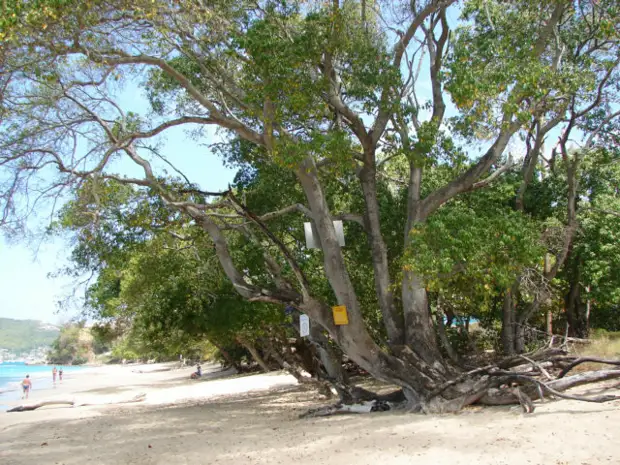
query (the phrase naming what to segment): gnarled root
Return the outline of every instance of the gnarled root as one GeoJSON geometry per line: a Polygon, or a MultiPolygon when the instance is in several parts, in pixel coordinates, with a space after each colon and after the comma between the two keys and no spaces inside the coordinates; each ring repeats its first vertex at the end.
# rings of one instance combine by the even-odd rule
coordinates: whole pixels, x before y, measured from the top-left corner
{"type": "Polygon", "coordinates": [[[301,417],[322,416],[346,413],[363,413],[400,408],[404,408],[410,412],[437,413],[457,412],[466,406],[474,404],[489,405],[505,405],[520,404],[525,413],[533,413],[535,408],[534,401],[552,397],[598,403],[620,399],[618,395],[605,394],[596,396],[588,396],[564,393],[569,389],[580,386],[620,378],[620,369],[592,371],[566,376],[574,367],[587,362],[620,366],[620,361],[594,358],[580,358],[567,356],[565,352],[555,349],[530,354],[511,357],[496,363],[468,371],[438,385],[429,393],[422,395],[407,388],[391,393],[389,400],[366,390],[360,390],[358,395],[346,396],[351,402],[343,402],[311,411],[301,417]]]}

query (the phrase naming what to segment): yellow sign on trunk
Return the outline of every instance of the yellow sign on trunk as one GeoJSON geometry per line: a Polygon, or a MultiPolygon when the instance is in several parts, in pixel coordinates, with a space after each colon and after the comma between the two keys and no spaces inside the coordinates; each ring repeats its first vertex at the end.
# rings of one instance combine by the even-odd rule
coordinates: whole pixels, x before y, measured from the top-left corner
{"type": "Polygon", "coordinates": [[[346,306],[336,306],[332,307],[333,312],[334,322],[337,325],[347,325],[348,323],[348,316],[346,306]]]}

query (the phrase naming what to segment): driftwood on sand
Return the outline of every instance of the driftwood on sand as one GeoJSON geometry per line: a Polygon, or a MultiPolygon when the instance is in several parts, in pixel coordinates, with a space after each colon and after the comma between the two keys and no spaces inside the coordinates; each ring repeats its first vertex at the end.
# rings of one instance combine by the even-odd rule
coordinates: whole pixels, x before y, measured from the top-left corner
{"type": "Polygon", "coordinates": [[[7,413],[12,412],[19,412],[32,411],[45,406],[56,405],[69,405],[73,407],[90,406],[117,404],[135,403],[144,401],[146,397],[146,394],[140,393],[128,399],[124,399],[120,400],[116,399],[112,399],[104,401],[90,402],[80,402],[72,400],[58,400],[44,401],[34,404],[17,406],[8,410],[7,413]]]}

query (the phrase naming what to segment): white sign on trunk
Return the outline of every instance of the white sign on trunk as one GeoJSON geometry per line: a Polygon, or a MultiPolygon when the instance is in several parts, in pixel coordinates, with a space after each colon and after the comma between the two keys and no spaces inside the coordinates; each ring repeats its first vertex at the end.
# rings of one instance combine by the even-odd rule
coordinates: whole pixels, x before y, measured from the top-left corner
{"type": "Polygon", "coordinates": [[[309,336],[310,332],[310,324],[308,315],[304,314],[302,314],[299,319],[300,329],[300,336],[303,337],[309,336]]]}
{"type": "MultiPolygon", "coordinates": [[[[309,249],[320,249],[320,244],[319,239],[318,232],[314,223],[310,222],[304,222],[304,230],[306,242],[306,247],[309,249]]],[[[345,244],[343,223],[340,219],[332,222],[333,223],[337,239],[340,246],[344,248],[345,244]]]]}

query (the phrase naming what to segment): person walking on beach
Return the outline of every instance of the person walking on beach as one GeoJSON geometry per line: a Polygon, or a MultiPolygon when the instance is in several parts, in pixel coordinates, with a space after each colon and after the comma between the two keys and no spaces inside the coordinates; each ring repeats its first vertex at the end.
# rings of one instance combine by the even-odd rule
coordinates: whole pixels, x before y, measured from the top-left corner
{"type": "Polygon", "coordinates": [[[63,375],[63,371],[62,366],[59,370],[58,375],[59,375],[59,379],[60,383],[62,383],[63,375]]]}
{"type": "Polygon", "coordinates": [[[57,369],[57,368],[55,365],[52,371],[53,378],[53,382],[54,386],[56,385],[57,369]]]}
{"type": "Polygon", "coordinates": [[[22,385],[23,391],[22,399],[28,399],[29,395],[29,391],[30,391],[32,387],[32,383],[30,379],[28,374],[24,379],[21,384],[22,385]]]}

